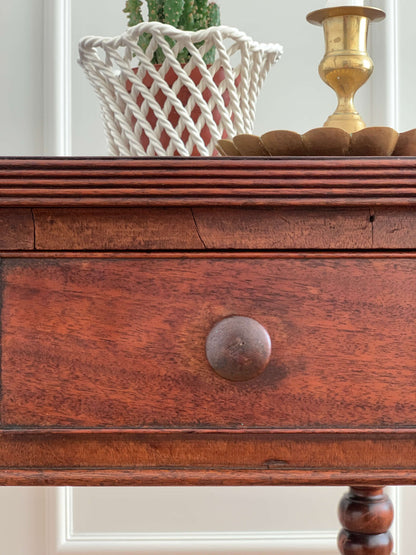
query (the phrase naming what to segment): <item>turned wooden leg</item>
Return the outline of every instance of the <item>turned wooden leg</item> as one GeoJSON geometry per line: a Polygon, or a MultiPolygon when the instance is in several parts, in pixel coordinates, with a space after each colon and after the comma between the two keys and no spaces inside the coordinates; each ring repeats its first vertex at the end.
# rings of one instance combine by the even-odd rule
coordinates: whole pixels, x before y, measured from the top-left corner
{"type": "Polygon", "coordinates": [[[393,540],[389,530],[393,520],[393,506],[388,496],[383,492],[383,488],[371,487],[354,487],[342,498],[339,508],[339,518],[343,528],[338,537],[338,546],[342,555],[391,555],[393,547],[393,540]]]}

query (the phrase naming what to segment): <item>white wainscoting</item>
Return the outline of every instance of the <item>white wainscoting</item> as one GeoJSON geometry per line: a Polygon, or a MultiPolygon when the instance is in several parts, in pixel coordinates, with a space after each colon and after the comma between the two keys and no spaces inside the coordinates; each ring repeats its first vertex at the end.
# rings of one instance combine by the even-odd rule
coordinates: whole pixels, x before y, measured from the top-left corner
{"type": "MultiPolygon", "coordinates": [[[[238,499],[241,520],[252,516],[253,525],[244,531],[223,531],[228,522],[222,522],[221,531],[210,529],[209,518],[204,518],[203,530],[196,532],[195,523],[188,524],[192,531],[184,531],[182,521],[179,532],[172,530],[172,523],[167,520],[176,510],[190,513],[199,509],[195,505],[186,508],[182,488],[159,488],[159,499],[170,489],[165,505],[161,505],[159,519],[155,520],[150,527],[152,531],[144,531],[139,517],[146,512],[154,488],[144,488],[152,491],[143,494],[142,488],[131,488],[128,496],[114,506],[114,498],[102,496],[99,505],[80,508],[78,499],[78,515],[74,496],[81,491],[84,499],[95,490],[88,488],[50,488],[46,490],[47,555],[54,555],[120,555],[124,554],[175,555],[189,554],[198,555],[213,553],[220,555],[267,555],[337,555],[336,542],[338,524],[331,529],[311,530],[306,526],[320,521],[315,514],[328,515],[328,522],[334,524],[337,505],[344,488],[274,488],[276,494],[276,530],[253,530],[264,518],[264,512],[250,496],[250,489],[256,494],[258,504],[260,489],[270,492],[271,488],[227,488],[226,497],[233,498],[235,489],[243,491],[245,498],[244,504],[238,499]],[[278,518],[284,513],[287,525],[287,514],[292,513],[290,529],[281,531],[278,518]],[[302,489],[304,514],[309,514],[309,520],[299,513],[299,496],[293,494],[302,489]],[[79,522],[85,509],[91,512],[88,519],[92,531],[87,531],[85,524],[79,522]],[[137,516],[137,531],[132,531],[132,523],[137,516]],[[127,524],[119,516],[128,513],[127,524]],[[114,512],[121,513],[108,524],[114,512]]],[[[396,555],[413,555],[414,538],[413,529],[413,508],[416,501],[416,488],[391,488],[385,488],[395,505],[396,517],[392,528],[396,555]]],[[[213,501],[208,503],[207,511],[222,511],[213,501]]],[[[235,512],[229,520],[234,523],[240,516],[235,512]]],[[[109,492],[109,488],[103,488],[102,493],[109,492]]]]}
{"type": "MultiPolygon", "coordinates": [[[[119,522],[113,522],[107,531],[96,532],[96,528],[103,528],[99,515],[107,510],[111,513],[114,509],[109,498],[107,508],[105,499],[89,518],[96,522],[91,532],[77,530],[74,522],[77,518],[74,497],[78,488],[57,488],[49,492],[48,506],[49,534],[49,555],[67,554],[72,555],[126,554],[179,555],[183,554],[202,555],[212,553],[219,555],[267,554],[296,555],[335,555],[337,531],[336,523],[333,530],[308,530],[307,526],[310,522],[298,522],[299,515],[289,489],[279,488],[281,506],[276,506],[276,531],[266,530],[253,530],[263,517],[261,509],[255,505],[253,517],[253,526],[246,531],[209,530],[209,519],[204,518],[204,531],[196,531],[192,524],[193,531],[187,532],[163,531],[171,526],[167,521],[170,513],[180,510],[187,512],[196,511],[198,507],[183,507],[184,501],[181,488],[170,488],[171,494],[166,501],[170,506],[160,506],[160,521],[153,523],[152,532],[121,531],[125,526],[119,522]],[[283,511],[293,513],[293,524],[290,530],[279,530],[279,515],[283,511]]],[[[335,524],[336,503],[329,503],[328,489],[312,489],[307,493],[303,508],[310,513],[313,521],[314,512],[329,513],[329,521],[335,524]]],[[[146,510],[146,494],[144,500],[139,488],[134,488],[137,495],[132,495],[123,501],[126,505],[116,507],[120,511],[129,511],[131,515],[137,510],[137,518],[146,510]],[[138,503],[145,503],[142,507],[137,509],[138,503]]],[[[244,514],[253,510],[256,501],[250,498],[250,488],[244,488],[245,502],[238,505],[243,519],[244,514]]],[[[331,496],[331,501],[338,500],[343,491],[336,487],[331,496]]],[[[226,495],[232,500],[235,488],[226,488],[226,495]]],[[[213,502],[209,508],[213,511],[222,509],[213,502]]],[[[259,488],[251,488],[256,489],[257,505],[259,505],[259,488]]],[[[238,518],[238,514],[233,514],[231,520],[238,518]]],[[[91,490],[84,490],[84,496],[91,490]]],[[[228,524],[223,522],[222,528],[228,524]]]]}
{"type": "MultiPolygon", "coordinates": [[[[399,0],[380,0],[372,5],[383,9],[388,15],[384,22],[374,24],[370,30],[369,48],[375,64],[375,69],[369,83],[371,94],[371,125],[389,126],[399,130],[399,77],[398,70],[399,40],[398,24],[399,8],[399,0]]],[[[401,5],[404,0],[400,0],[401,5]]]]}
{"type": "Polygon", "coordinates": [[[0,6],[1,28],[0,38],[2,70],[0,92],[0,152],[2,156],[30,156],[43,154],[43,128],[42,123],[43,109],[43,94],[42,83],[43,65],[42,34],[43,0],[25,0],[24,2],[2,1],[0,6]]]}
{"type": "Polygon", "coordinates": [[[44,69],[43,94],[43,110],[44,152],[50,156],[70,156],[72,152],[72,118],[71,114],[72,108],[72,52],[71,25],[72,21],[71,12],[71,0],[44,0],[43,35],[43,65],[44,69]]]}

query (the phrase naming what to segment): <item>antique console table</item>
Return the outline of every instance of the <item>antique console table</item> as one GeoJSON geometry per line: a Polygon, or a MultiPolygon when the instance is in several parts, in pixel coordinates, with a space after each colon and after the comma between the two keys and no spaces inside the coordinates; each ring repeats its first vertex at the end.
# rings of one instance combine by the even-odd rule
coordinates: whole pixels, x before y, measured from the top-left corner
{"type": "Polygon", "coordinates": [[[6,485],[312,485],[350,485],[350,493],[341,501],[341,554],[389,555],[392,549],[389,531],[393,511],[382,486],[416,483],[416,159],[104,159],[0,159],[1,375],[0,483],[6,485]]]}

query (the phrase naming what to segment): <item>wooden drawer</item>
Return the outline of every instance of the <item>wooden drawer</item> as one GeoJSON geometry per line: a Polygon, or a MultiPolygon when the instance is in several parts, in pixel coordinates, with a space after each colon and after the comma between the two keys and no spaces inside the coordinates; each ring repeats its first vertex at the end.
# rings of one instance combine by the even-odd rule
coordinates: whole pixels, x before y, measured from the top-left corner
{"type": "Polygon", "coordinates": [[[244,429],[248,428],[305,429],[415,427],[416,421],[416,259],[411,256],[270,254],[258,255],[149,255],[125,256],[90,256],[74,258],[6,258],[2,260],[2,384],[1,427],[56,428],[151,428],[178,429],[189,428],[244,429]],[[265,372],[248,382],[230,382],[217,375],[206,361],[205,341],[215,323],[231,315],[250,316],[267,328],[272,342],[272,357],[265,372]]]}

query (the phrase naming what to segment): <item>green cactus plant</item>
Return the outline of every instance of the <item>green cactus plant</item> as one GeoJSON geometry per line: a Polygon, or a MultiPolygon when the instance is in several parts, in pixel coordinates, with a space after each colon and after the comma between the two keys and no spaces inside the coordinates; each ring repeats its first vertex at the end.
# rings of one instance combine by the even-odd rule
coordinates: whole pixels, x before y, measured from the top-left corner
{"type": "MultiPolygon", "coordinates": [[[[215,3],[208,0],[146,0],[148,8],[149,21],[157,21],[171,25],[179,29],[190,31],[196,31],[210,27],[220,25],[220,7],[215,3]]],[[[133,26],[144,21],[142,13],[143,0],[127,0],[123,11],[128,15],[128,26],[133,26]]],[[[139,46],[145,51],[149,45],[151,40],[150,35],[144,35],[140,37],[139,46]]],[[[163,63],[164,57],[162,50],[158,48],[153,57],[152,62],[156,64],[163,63]]],[[[214,47],[205,54],[204,59],[207,64],[213,63],[215,59],[215,49],[214,47]]],[[[188,51],[184,50],[178,54],[178,60],[182,63],[186,63],[190,56],[188,51]]]]}

